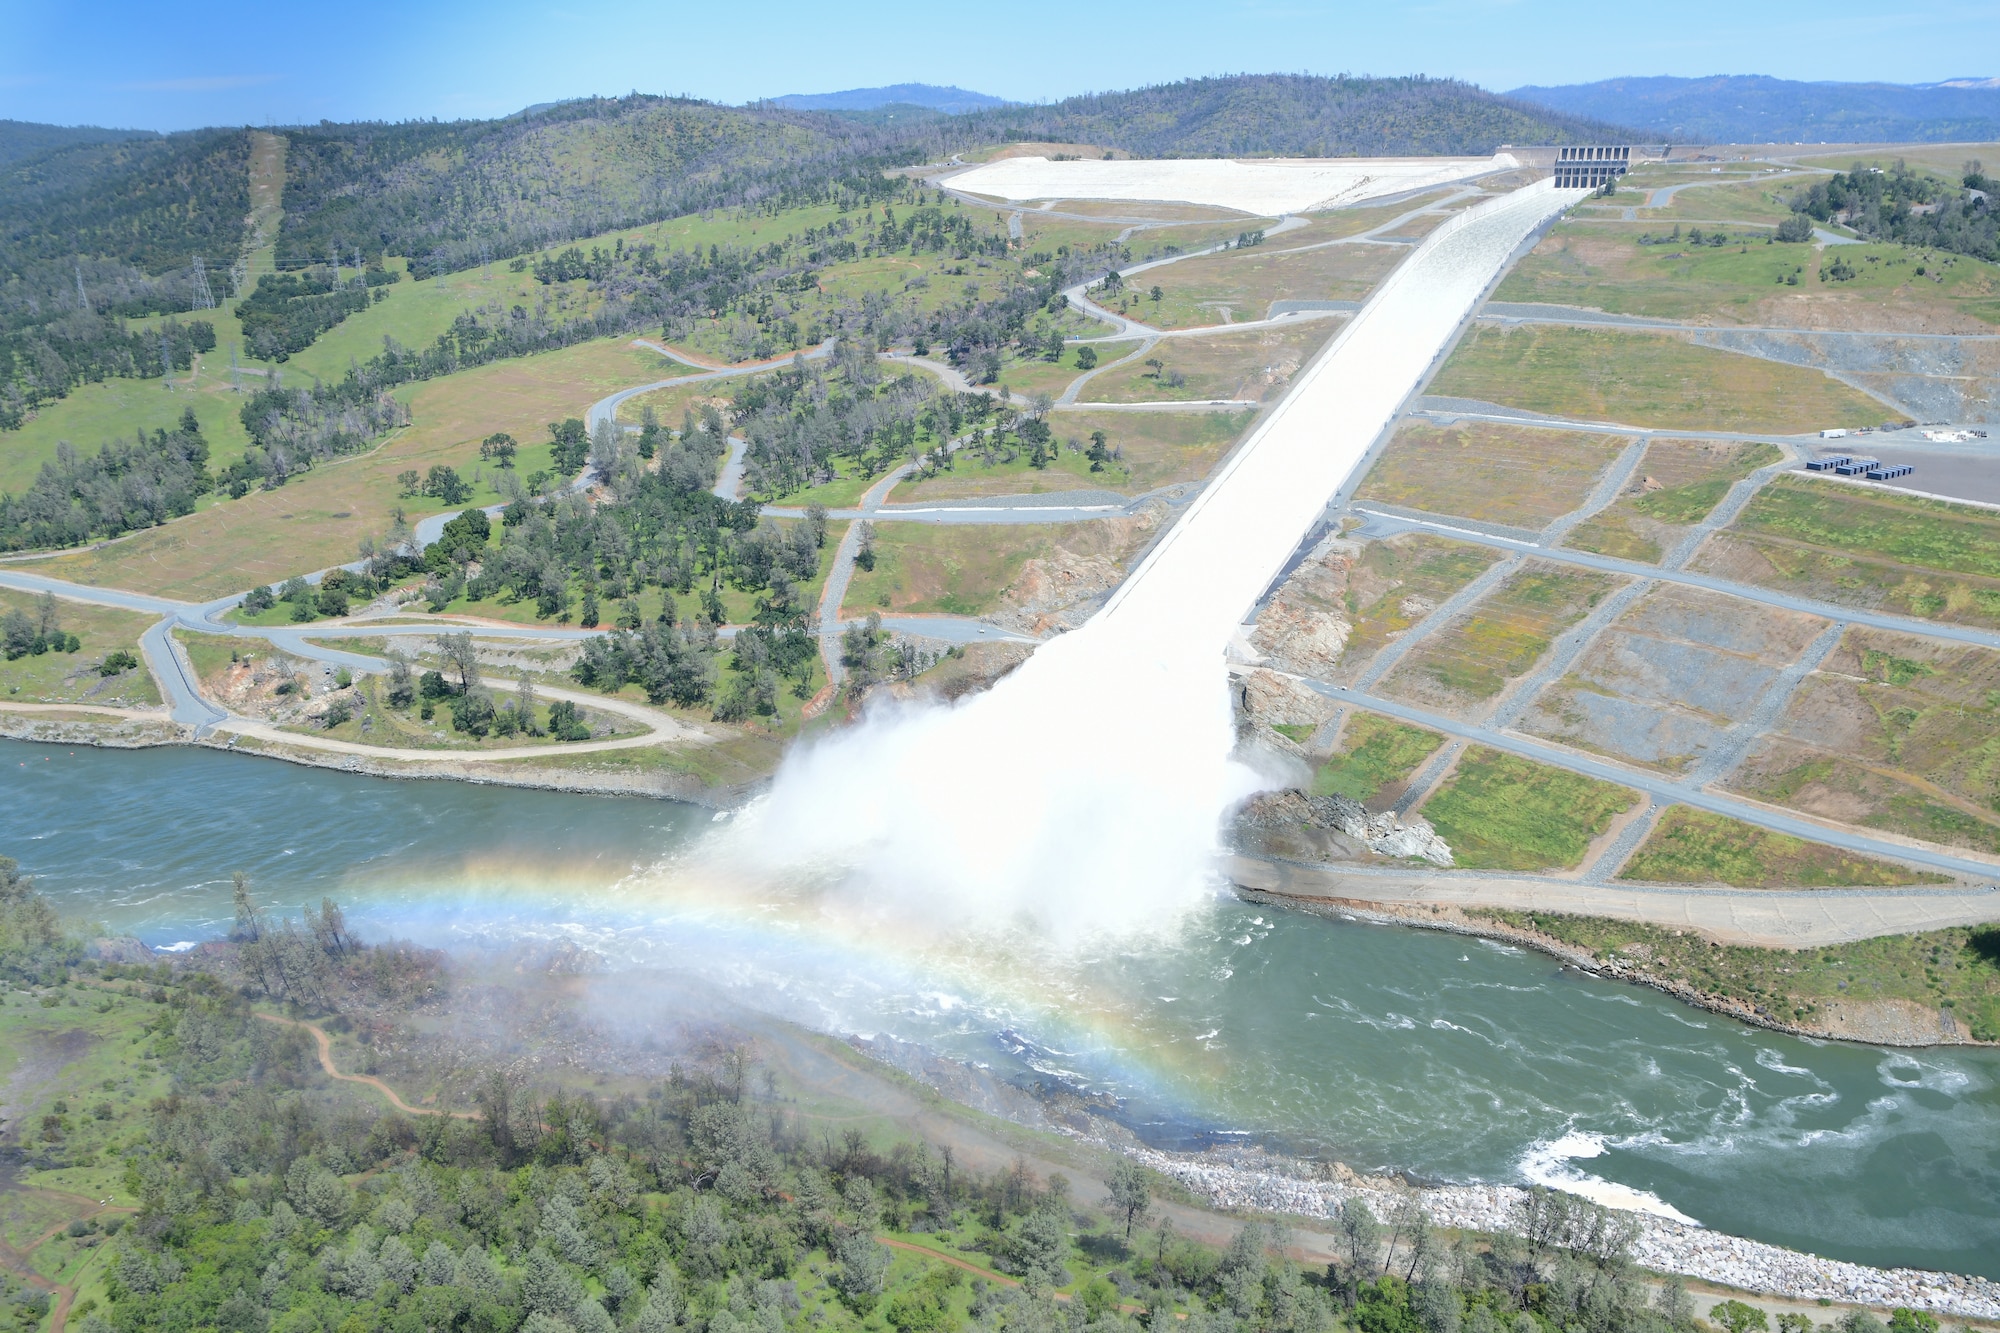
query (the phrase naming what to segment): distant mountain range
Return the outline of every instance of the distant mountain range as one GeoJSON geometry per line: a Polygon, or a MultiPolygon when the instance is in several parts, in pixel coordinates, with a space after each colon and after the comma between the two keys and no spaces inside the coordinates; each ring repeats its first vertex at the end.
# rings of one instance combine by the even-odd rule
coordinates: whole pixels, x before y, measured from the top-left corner
{"type": "Polygon", "coordinates": [[[769,105],[795,110],[843,112],[871,112],[891,108],[912,107],[952,115],[1003,107],[1011,104],[1004,99],[952,86],[941,86],[918,83],[905,83],[882,87],[854,89],[822,94],[791,94],[769,99],[769,105]]]}
{"type": "Polygon", "coordinates": [[[1638,77],[1554,87],[1527,86],[1506,95],[1578,116],[1632,126],[1656,140],[1690,143],[1964,142],[2000,140],[2000,78],[1967,77],[1920,85],[1788,81],[1764,76],[1717,76],[1702,78],[1638,77]]]}

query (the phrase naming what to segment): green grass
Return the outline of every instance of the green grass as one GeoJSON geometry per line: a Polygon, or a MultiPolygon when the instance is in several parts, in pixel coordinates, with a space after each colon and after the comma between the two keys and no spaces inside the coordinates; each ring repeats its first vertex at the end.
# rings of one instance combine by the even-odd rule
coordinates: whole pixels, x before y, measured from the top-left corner
{"type": "Polygon", "coordinates": [[[1676,335],[1546,326],[1479,327],[1462,341],[1433,384],[1431,393],[1488,401],[1555,416],[1675,429],[1732,430],[1787,433],[1833,426],[1856,426],[1881,422],[1891,411],[1879,402],[1817,371],[1696,345],[1676,335]]]}
{"type": "Polygon", "coordinates": [[[1759,1007],[1783,1020],[1817,1028],[1826,1022],[1825,1006],[1901,999],[1946,1010],[1979,1041],[2000,1041],[2000,929],[1990,925],[1904,935],[1887,935],[1826,948],[1789,950],[1714,945],[1693,931],[1591,917],[1475,909],[1470,913],[1541,934],[1604,959],[1641,967],[1651,976],[1716,997],[1759,1007]]]}
{"type": "MultiPolygon", "coordinates": [[[[192,388],[179,379],[175,391],[168,391],[159,379],[111,379],[78,387],[63,399],[46,405],[17,432],[0,432],[0,492],[18,494],[32,484],[43,463],[55,459],[58,442],[67,441],[82,455],[92,455],[111,438],[129,439],[137,430],[173,429],[185,409],[192,406],[210,448],[210,470],[240,458],[249,441],[239,415],[244,397],[228,391],[227,353],[209,353],[192,388]]],[[[244,384],[254,390],[262,381],[245,376],[244,384]]]]}
{"type": "MultiPolygon", "coordinates": [[[[52,652],[0,661],[0,704],[8,700],[37,703],[83,702],[118,707],[154,707],[162,701],[158,688],[139,651],[138,638],[156,622],[156,616],[71,602],[58,602],[60,628],[79,637],[82,646],[76,653],[52,652]],[[123,649],[142,659],[140,666],[105,678],[97,668],[110,653],[123,649]]],[[[35,615],[37,597],[10,590],[0,590],[0,615],[15,609],[35,615]]]]}
{"type": "Polygon", "coordinates": [[[1987,578],[2000,578],[2000,515],[1944,502],[1873,494],[1855,488],[1818,484],[1802,478],[1779,477],[1755,497],[1736,524],[1737,528],[1845,552],[1877,556],[1902,564],[1987,578]]]}
{"type": "Polygon", "coordinates": [[[1449,691],[1471,699],[1491,698],[1540,659],[1556,636],[1583,617],[1615,584],[1609,575],[1533,565],[1517,573],[1477,603],[1471,614],[1457,621],[1416,650],[1415,669],[1449,691]]]}
{"type": "Polygon", "coordinates": [[[1593,840],[1639,798],[1632,790],[1482,747],[1467,749],[1450,779],[1420,810],[1453,850],[1454,863],[1462,868],[1525,871],[1571,869],[1581,864],[1593,840]]]}
{"type": "Polygon", "coordinates": [[[1342,665],[1363,663],[1383,645],[1429,613],[1427,605],[1436,606],[1482,573],[1501,556],[1491,549],[1423,534],[1411,534],[1368,544],[1357,565],[1374,595],[1365,601],[1350,581],[1346,607],[1353,627],[1342,656],[1342,665]]]}
{"type": "Polygon", "coordinates": [[[1954,320],[1970,332],[2000,322],[2000,266],[1967,257],[1888,244],[1842,246],[1838,254],[1857,271],[1851,281],[1820,281],[1821,254],[1806,244],[1763,243],[1768,227],[1729,231],[1733,241],[1720,247],[1679,243],[1639,245],[1641,235],[1665,236],[1677,223],[1665,216],[1640,223],[1572,221],[1559,226],[1509,273],[1496,294],[1497,300],[1575,305],[1618,313],[1676,320],[1718,319],[1722,322],[1834,328],[1910,328],[1913,315],[1929,325],[1954,320]]]}
{"type": "Polygon", "coordinates": [[[1669,808],[1618,877],[1625,880],[1668,883],[1721,884],[1747,888],[1888,886],[1950,882],[1945,877],[1766,830],[1728,817],[1683,806],[1669,808]]]}
{"type": "Polygon", "coordinates": [[[1442,745],[1443,737],[1437,733],[1396,722],[1374,714],[1358,712],[1349,717],[1342,735],[1343,751],[1329,759],[1315,772],[1312,789],[1314,795],[1343,795],[1365,803],[1387,786],[1404,782],[1442,745]]]}
{"type": "Polygon", "coordinates": [[[1402,423],[1363,483],[1357,497],[1437,513],[1536,529],[1583,503],[1601,475],[1631,441],[1625,438],[1529,428],[1483,422],[1464,422],[1442,427],[1421,421],[1402,423]]]}

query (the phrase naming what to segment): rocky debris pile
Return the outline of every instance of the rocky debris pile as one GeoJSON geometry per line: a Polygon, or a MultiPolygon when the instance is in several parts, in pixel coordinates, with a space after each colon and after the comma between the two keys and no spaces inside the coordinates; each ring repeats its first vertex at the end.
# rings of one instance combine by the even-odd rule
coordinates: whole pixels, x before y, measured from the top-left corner
{"type": "MultiPolygon", "coordinates": [[[[1905,1307],[1966,1318],[2000,1319],[2000,1284],[1985,1278],[1907,1269],[1880,1269],[1811,1255],[1716,1232],[1672,1219],[1643,1214],[1633,1257],[1643,1267],[1800,1301],[1831,1300],[1882,1308],[1905,1307]]],[[[1145,1148],[1129,1148],[1127,1153],[1219,1207],[1332,1220],[1343,1200],[1359,1196],[1379,1215],[1386,1215],[1409,1191],[1343,1174],[1334,1180],[1312,1179],[1231,1165],[1203,1157],[1168,1154],[1145,1148]]],[[[1526,1191],[1512,1185],[1456,1185],[1422,1189],[1421,1199],[1434,1224],[1488,1232],[1513,1230],[1526,1191]]]]}
{"type": "Polygon", "coordinates": [[[1338,795],[1309,795],[1297,790],[1262,793],[1243,806],[1236,819],[1240,825],[1258,829],[1282,829],[1302,825],[1334,831],[1364,844],[1368,850],[1382,856],[1421,859],[1446,868],[1453,864],[1451,849],[1420,816],[1404,824],[1391,812],[1372,813],[1350,798],[1338,795]]]}

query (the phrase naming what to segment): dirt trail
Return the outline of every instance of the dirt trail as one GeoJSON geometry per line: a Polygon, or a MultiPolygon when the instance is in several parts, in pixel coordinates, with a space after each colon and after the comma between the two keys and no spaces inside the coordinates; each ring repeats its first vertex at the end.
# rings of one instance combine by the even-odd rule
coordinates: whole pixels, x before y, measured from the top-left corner
{"type": "Polygon", "coordinates": [[[256,1017],[275,1024],[300,1028],[310,1033],[316,1040],[320,1066],[329,1077],[338,1081],[363,1084],[380,1092],[394,1108],[409,1114],[438,1116],[443,1115],[451,1118],[474,1120],[481,1118],[477,1112],[445,1111],[409,1105],[386,1083],[373,1076],[348,1074],[340,1071],[333,1060],[330,1037],[323,1029],[312,1023],[259,1012],[256,1017]]]}

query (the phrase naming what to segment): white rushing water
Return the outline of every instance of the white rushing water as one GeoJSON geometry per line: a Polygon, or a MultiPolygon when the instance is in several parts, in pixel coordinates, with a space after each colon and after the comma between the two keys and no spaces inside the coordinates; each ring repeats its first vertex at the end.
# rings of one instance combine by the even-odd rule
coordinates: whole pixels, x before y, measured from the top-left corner
{"type": "Polygon", "coordinates": [[[863,724],[791,756],[768,797],[727,826],[718,868],[762,882],[803,870],[854,887],[845,904],[891,924],[1005,928],[1030,922],[1038,933],[1076,937],[1168,927],[1209,892],[1220,814],[1260,785],[1257,776],[1230,759],[1234,736],[1223,656],[1242,619],[1523,240],[1582,191],[1557,192],[1546,181],[1454,215],[1410,255],[1240,448],[1098,615],[1080,630],[1052,641],[991,690],[954,706],[924,705],[878,711],[863,724]]]}

